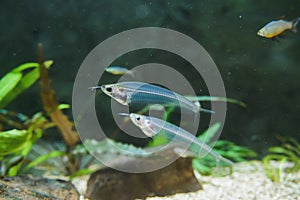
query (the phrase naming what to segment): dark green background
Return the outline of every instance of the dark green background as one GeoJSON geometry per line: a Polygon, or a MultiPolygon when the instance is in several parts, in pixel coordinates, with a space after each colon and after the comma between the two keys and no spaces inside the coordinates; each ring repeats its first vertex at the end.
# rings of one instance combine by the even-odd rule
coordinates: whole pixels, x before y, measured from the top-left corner
{"type": "MultiPolygon", "coordinates": [[[[1,61],[0,76],[23,62],[36,60],[36,47],[38,42],[42,42],[44,46],[45,57],[55,61],[55,65],[51,69],[50,73],[59,102],[71,104],[72,88],[77,71],[86,55],[97,45],[107,38],[122,31],[129,29],[148,26],[165,27],[179,31],[191,37],[200,43],[209,53],[217,65],[222,75],[227,92],[227,96],[245,101],[248,105],[247,111],[235,105],[228,105],[227,120],[221,137],[255,149],[262,153],[266,152],[267,147],[276,143],[275,134],[295,136],[299,139],[300,105],[300,34],[289,31],[285,32],[285,38],[275,41],[257,36],[256,32],[264,25],[274,19],[278,19],[283,16],[289,20],[300,17],[300,0],[280,1],[256,1],[246,0],[236,1],[232,0],[224,1],[213,0],[197,1],[123,1],[119,0],[91,1],[28,1],[24,2],[13,0],[1,0],[0,5],[0,15],[1,29],[0,36],[1,52],[0,57],[1,61]]],[[[139,64],[150,62],[160,62],[176,68],[184,69],[185,62],[169,54],[156,51],[144,51],[131,54],[117,60],[116,64],[133,67],[139,64]]],[[[36,85],[8,107],[28,114],[32,114],[41,110],[37,83],[36,85]]],[[[117,77],[107,75],[106,82],[115,82],[117,77]]],[[[192,72],[184,71],[185,75],[192,81],[194,77],[192,72]]],[[[204,83],[200,83],[195,89],[199,91],[204,83]]],[[[207,95],[205,89],[197,94],[207,95]]],[[[111,118],[103,119],[103,123],[108,123],[111,118]]],[[[104,98],[103,102],[109,102],[109,98],[104,98]]],[[[104,108],[102,112],[110,112],[104,108]]],[[[70,116],[72,111],[67,111],[70,116]]]]}

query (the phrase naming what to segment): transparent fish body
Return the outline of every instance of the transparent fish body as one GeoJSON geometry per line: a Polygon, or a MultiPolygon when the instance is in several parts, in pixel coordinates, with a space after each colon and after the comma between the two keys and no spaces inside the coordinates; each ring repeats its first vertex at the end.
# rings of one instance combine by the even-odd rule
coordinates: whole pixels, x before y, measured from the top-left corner
{"type": "Polygon", "coordinates": [[[174,142],[185,149],[189,150],[194,155],[199,157],[204,155],[209,154],[215,158],[217,162],[222,161],[230,165],[234,164],[229,160],[225,158],[213,151],[211,147],[204,143],[199,140],[199,139],[189,132],[175,125],[160,119],[153,117],[146,116],[133,113],[132,112],[129,116],[132,122],[142,130],[144,134],[149,137],[153,137],[160,134],[165,137],[170,141],[174,142]]]}
{"type": "Polygon", "coordinates": [[[179,107],[191,111],[195,113],[199,112],[201,107],[199,102],[194,102],[189,100],[183,96],[165,88],[151,84],[140,82],[118,82],[120,83],[105,85],[101,86],[102,91],[109,96],[113,98],[121,104],[136,107],[159,104],[165,106],[172,106],[179,107]]]}

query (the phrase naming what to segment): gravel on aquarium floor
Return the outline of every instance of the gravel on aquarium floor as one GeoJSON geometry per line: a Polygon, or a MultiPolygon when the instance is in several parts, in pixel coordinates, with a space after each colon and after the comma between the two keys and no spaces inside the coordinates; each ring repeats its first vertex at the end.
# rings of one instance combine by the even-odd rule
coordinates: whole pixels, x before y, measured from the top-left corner
{"type": "Polygon", "coordinates": [[[260,200],[293,200],[300,199],[300,171],[291,174],[281,173],[281,179],[280,183],[273,182],[268,178],[261,162],[257,161],[235,163],[232,174],[224,177],[204,176],[197,174],[196,175],[203,188],[197,192],[185,193],[181,193],[169,196],[161,197],[150,197],[146,200],[186,200],[184,199],[193,200],[205,200],[209,199],[216,200],[234,200],[238,199],[245,200],[251,199],[260,200]]]}

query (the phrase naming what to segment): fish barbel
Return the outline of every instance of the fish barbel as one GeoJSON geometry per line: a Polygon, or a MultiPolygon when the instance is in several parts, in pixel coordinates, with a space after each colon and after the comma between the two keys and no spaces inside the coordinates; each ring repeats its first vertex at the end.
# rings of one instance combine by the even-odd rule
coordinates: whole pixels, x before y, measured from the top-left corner
{"type": "MultiPolygon", "coordinates": [[[[134,113],[130,113],[129,116],[133,124],[140,128],[143,132],[143,133],[149,137],[153,137],[159,134],[163,134],[169,141],[173,141],[180,146],[184,147],[188,147],[187,149],[193,153],[194,155],[199,157],[203,155],[209,154],[215,158],[217,162],[222,161],[229,165],[233,165],[233,162],[225,158],[213,151],[211,147],[206,144],[202,142],[196,137],[192,134],[185,130],[177,126],[163,120],[153,117],[146,116],[134,113]]],[[[125,113],[120,115],[126,115],[125,113]]]]}
{"type": "Polygon", "coordinates": [[[120,82],[115,84],[109,84],[100,86],[92,87],[92,89],[96,89],[100,88],[104,93],[123,105],[131,106],[136,107],[134,106],[147,105],[153,105],[158,104],[168,106],[174,106],[182,108],[197,113],[200,111],[213,112],[205,109],[201,108],[199,101],[194,102],[177,93],[165,88],[151,84],[140,82],[120,82]]]}

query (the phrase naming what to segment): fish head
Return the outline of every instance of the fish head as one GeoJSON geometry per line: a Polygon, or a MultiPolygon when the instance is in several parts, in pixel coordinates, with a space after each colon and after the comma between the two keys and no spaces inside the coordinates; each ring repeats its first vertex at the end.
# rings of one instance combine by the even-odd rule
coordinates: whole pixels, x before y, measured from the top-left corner
{"type": "Polygon", "coordinates": [[[267,33],[266,34],[266,29],[265,28],[261,28],[257,33],[257,35],[264,37],[265,37],[267,33]]]}
{"type": "Polygon", "coordinates": [[[109,96],[118,102],[123,105],[128,105],[128,95],[125,89],[125,88],[122,87],[117,85],[118,84],[106,84],[108,85],[103,85],[101,86],[101,90],[107,95],[109,96]]]}
{"type": "Polygon", "coordinates": [[[152,137],[158,133],[155,131],[154,130],[151,123],[151,118],[146,116],[133,113],[132,112],[129,116],[134,125],[135,125],[140,128],[143,132],[143,133],[149,137],[152,137]]]}
{"type": "Polygon", "coordinates": [[[146,116],[133,113],[132,113],[129,115],[132,122],[137,126],[141,128],[150,126],[151,122],[149,118],[148,120],[148,116],[147,118],[146,116]]]}

